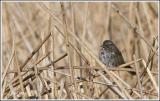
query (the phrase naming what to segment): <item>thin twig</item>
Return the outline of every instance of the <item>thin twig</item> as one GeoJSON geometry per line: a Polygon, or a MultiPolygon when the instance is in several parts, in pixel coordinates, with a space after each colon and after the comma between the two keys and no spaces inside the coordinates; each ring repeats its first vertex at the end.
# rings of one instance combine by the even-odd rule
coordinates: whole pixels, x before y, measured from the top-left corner
{"type": "MultiPolygon", "coordinates": [[[[33,77],[34,76],[36,75],[33,73],[30,74],[26,77],[23,79],[23,82],[33,77]]],[[[63,55],[57,59],[53,62],[51,63],[53,64],[61,60],[62,59],[68,55],[66,54],[63,55]]],[[[18,83],[14,83],[13,86],[14,87],[18,86],[19,85],[19,81],[18,83]]],[[[5,90],[5,93],[7,93],[9,91],[8,86],[5,90]]],[[[5,95],[7,94],[3,94],[5,95]]],[[[13,83],[13,82],[12,81],[12,83],[13,83]]]]}
{"type": "Polygon", "coordinates": [[[116,6],[112,4],[112,8],[126,21],[132,29],[136,32],[139,37],[143,39],[148,46],[157,54],[155,55],[158,55],[157,50],[153,47],[152,46],[145,38],[141,36],[141,34],[136,26],[130,22],[127,18],[127,17],[124,16],[116,6]]]}
{"type": "Polygon", "coordinates": [[[28,57],[22,65],[21,64],[19,68],[21,69],[22,72],[22,70],[27,63],[28,63],[30,59],[33,59],[31,58],[35,55],[34,54],[38,52],[38,51],[45,42],[51,35],[51,33],[49,33],[44,39],[35,49],[28,57]]]}
{"type": "Polygon", "coordinates": [[[68,55],[69,69],[70,67],[71,78],[70,79],[72,83],[73,81],[74,85],[73,89],[74,91],[77,87],[76,88],[76,83],[74,81],[74,71],[72,65],[71,54],[69,42],[69,33],[67,27],[67,21],[65,12],[64,3],[61,3],[61,6],[63,18],[64,30],[65,38],[66,46],[68,55]]]}

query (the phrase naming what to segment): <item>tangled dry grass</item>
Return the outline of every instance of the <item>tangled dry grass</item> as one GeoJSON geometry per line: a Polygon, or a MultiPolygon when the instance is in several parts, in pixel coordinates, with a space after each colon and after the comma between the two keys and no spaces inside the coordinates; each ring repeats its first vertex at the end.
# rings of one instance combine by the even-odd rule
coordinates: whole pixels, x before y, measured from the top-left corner
{"type": "Polygon", "coordinates": [[[100,2],[71,2],[73,3],[67,2],[27,2],[23,3],[13,2],[3,2],[2,9],[2,86],[1,90],[2,94],[0,98],[5,99],[158,99],[159,94],[158,75],[158,3],[154,2],[100,2]],[[125,59],[126,63],[115,69],[108,68],[98,60],[98,53],[101,43],[107,39],[112,40],[118,47],[121,51],[125,59]],[[135,76],[129,74],[125,71],[132,71],[137,72],[135,76]],[[130,65],[134,68],[130,69],[123,68],[127,65],[130,65]]]}

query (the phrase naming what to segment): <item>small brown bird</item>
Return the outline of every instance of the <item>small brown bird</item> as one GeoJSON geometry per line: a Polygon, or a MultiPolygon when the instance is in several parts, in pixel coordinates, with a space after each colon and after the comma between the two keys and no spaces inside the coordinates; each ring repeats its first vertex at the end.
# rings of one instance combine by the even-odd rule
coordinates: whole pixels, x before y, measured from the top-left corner
{"type": "MultiPolygon", "coordinates": [[[[99,58],[102,62],[103,63],[108,67],[116,67],[120,65],[125,63],[124,59],[121,53],[114,43],[110,40],[105,40],[102,45],[99,53],[99,58]]],[[[133,75],[136,73],[134,72],[128,72],[133,75]]],[[[132,68],[129,66],[125,67],[128,68],[132,68]]]]}

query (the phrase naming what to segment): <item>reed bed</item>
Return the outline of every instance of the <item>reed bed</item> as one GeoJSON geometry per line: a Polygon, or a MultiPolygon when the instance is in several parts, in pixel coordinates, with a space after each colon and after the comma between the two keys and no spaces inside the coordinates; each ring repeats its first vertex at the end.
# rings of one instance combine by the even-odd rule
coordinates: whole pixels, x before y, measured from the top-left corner
{"type": "Polygon", "coordinates": [[[2,2],[2,63],[1,86],[2,84],[1,93],[1,98],[4,99],[158,99],[159,95],[158,68],[158,3],[154,2],[45,2],[2,2]],[[104,40],[108,40],[108,39],[113,41],[119,48],[126,62],[125,64],[121,65],[117,68],[108,68],[98,58],[100,47],[104,40]],[[131,75],[126,71],[132,71],[136,73],[136,75],[131,75]],[[134,68],[128,69],[124,67],[129,65],[134,68]]]}

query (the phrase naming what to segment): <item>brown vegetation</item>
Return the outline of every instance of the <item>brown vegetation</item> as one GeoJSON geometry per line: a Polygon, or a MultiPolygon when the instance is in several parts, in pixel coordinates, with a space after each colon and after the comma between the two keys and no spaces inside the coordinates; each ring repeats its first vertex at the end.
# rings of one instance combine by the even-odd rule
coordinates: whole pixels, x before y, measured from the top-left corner
{"type": "Polygon", "coordinates": [[[4,2],[2,6],[2,84],[1,93],[2,91],[1,99],[30,99],[34,98],[43,99],[158,99],[159,94],[158,75],[158,3],[136,2],[92,2],[86,3],[74,2],[70,3],[50,2],[46,3],[42,2],[26,2],[24,3],[4,2]],[[121,51],[125,59],[126,63],[115,69],[108,68],[103,64],[102,64],[98,58],[98,53],[101,43],[107,39],[112,40],[118,47],[121,51]],[[134,76],[127,73],[126,71],[135,71],[136,75],[134,76]],[[123,68],[127,65],[132,65],[132,69],[123,68]],[[103,74],[102,70],[107,72],[103,74]]]}

